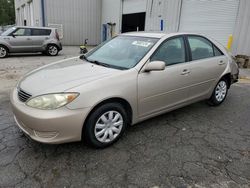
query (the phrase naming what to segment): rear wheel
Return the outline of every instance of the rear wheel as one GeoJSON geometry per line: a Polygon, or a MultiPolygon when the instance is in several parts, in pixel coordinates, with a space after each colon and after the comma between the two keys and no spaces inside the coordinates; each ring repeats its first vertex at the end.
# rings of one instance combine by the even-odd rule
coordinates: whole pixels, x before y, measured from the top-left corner
{"type": "Polygon", "coordinates": [[[217,106],[221,104],[225,99],[227,95],[228,91],[228,83],[226,79],[222,78],[217,84],[213,92],[213,93],[208,102],[209,102],[209,104],[213,106],[217,106]]]}
{"type": "Polygon", "coordinates": [[[127,116],[126,112],[123,107],[123,106],[118,103],[109,103],[101,106],[94,111],[89,117],[85,125],[83,132],[84,139],[88,142],[87,143],[95,147],[99,148],[103,148],[108,146],[112,144],[118,140],[124,132],[127,126],[127,116]]]}
{"type": "Polygon", "coordinates": [[[52,44],[50,44],[49,46],[48,44],[47,51],[47,55],[52,56],[57,56],[59,51],[57,46],[52,44]]]}
{"type": "Polygon", "coordinates": [[[8,49],[4,46],[0,46],[0,58],[4,58],[8,56],[8,49]]]}

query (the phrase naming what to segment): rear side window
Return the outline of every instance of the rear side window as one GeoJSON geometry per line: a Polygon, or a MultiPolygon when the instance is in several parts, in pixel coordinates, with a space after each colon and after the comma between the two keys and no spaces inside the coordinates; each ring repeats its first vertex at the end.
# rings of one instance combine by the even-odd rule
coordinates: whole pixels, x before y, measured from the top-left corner
{"type": "Polygon", "coordinates": [[[209,58],[214,56],[213,48],[213,44],[209,41],[206,39],[202,37],[196,36],[188,36],[188,40],[191,50],[192,61],[193,60],[197,60],[202,59],[209,58]]]}
{"type": "Polygon", "coordinates": [[[166,65],[166,66],[185,62],[185,48],[184,41],[182,37],[177,37],[177,38],[166,40],[168,41],[163,42],[161,46],[159,47],[151,58],[151,61],[164,61],[166,65]]]}
{"type": "Polygon", "coordinates": [[[49,36],[51,32],[51,30],[49,29],[32,29],[32,35],[35,36],[49,36]]]}

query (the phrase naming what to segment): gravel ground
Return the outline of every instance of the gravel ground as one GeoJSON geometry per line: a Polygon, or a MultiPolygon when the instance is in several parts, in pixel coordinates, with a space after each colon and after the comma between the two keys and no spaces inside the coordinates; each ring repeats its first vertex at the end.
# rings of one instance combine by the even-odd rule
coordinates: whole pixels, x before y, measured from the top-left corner
{"type": "Polygon", "coordinates": [[[128,128],[126,133],[119,142],[108,148],[100,150],[89,148],[82,142],[59,145],[48,145],[37,143],[25,137],[15,124],[9,102],[9,90],[15,86],[16,82],[24,73],[42,65],[61,59],[78,55],[79,47],[65,47],[58,57],[49,57],[40,55],[16,56],[0,60],[0,181],[0,187],[115,187],[127,187],[131,188],[138,187],[171,187],[188,188],[192,187],[201,188],[206,187],[221,188],[236,188],[241,187],[246,188],[250,187],[250,82],[245,80],[232,86],[225,102],[220,107],[210,107],[204,102],[197,103],[186,107],[149,120],[128,128]]]}
{"type": "Polygon", "coordinates": [[[39,67],[59,60],[68,58],[76,56],[79,56],[79,47],[76,46],[72,47],[65,46],[63,49],[59,54],[58,56],[52,57],[40,54],[41,53],[33,54],[13,54],[9,57],[4,59],[0,59],[0,84],[1,82],[0,91],[0,98],[2,97],[3,93],[9,93],[10,89],[12,89],[15,85],[19,78],[26,73],[34,69],[39,67]]]}

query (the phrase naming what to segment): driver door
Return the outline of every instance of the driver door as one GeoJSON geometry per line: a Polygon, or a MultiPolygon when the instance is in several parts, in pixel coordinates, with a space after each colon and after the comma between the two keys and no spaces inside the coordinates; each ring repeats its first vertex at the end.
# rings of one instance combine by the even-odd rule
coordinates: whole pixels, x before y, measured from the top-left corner
{"type": "Polygon", "coordinates": [[[14,35],[8,37],[9,43],[12,49],[12,52],[27,52],[32,51],[32,44],[31,33],[31,29],[27,28],[18,28],[18,29],[14,31],[11,35],[14,35]]]}
{"type": "Polygon", "coordinates": [[[150,59],[150,61],[164,61],[166,65],[165,70],[159,71],[144,72],[140,72],[138,76],[138,106],[139,118],[143,118],[152,115],[156,114],[186,102],[188,98],[189,78],[189,66],[186,62],[186,52],[184,40],[182,36],[178,36],[167,40],[163,42],[150,59]]]}

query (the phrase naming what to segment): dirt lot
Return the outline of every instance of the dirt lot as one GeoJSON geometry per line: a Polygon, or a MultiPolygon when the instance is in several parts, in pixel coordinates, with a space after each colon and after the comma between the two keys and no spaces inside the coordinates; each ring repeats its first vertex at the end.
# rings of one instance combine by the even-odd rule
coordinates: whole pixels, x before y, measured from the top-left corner
{"type": "Polygon", "coordinates": [[[1,82],[0,91],[0,98],[3,97],[3,93],[7,94],[10,90],[10,89],[14,87],[19,78],[26,73],[36,68],[59,60],[64,59],[71,57],[78,56],[79,54],[79,47],[64,47],[63,51],[60,52],[59,55],[55,57],[51,57],[43,55],[39,53],[35,54],[21,54],[23,55],[17,54],[11,55],[11,56],[5,59],[0,59],[0,84],[1,82]]]}
{"type": "Polygon", "coordinates": [[[127,187],[131,188],[138,187],[177,187],[181,188],[190,187],[236,188],[241,187],[246,188],[250,187],[250,81],[244,80],[232,86],[227,99],[220,107],[208,107],[205,102],[197,103],[141,123],[130,128],[119,142],[108,148],[101,150],[91,149],[82,142],[59,145],[48,145],[37,143],[25,137],[15,124],[9,102],[9,90],[15,86],[17,80],[25,73],[35,68],[57,60],[78,55],[78,47],[65,47],[58,57],[49,57],[40,55],[16,56],[0,60],[0,187],[115,187],[127,187]]]}

